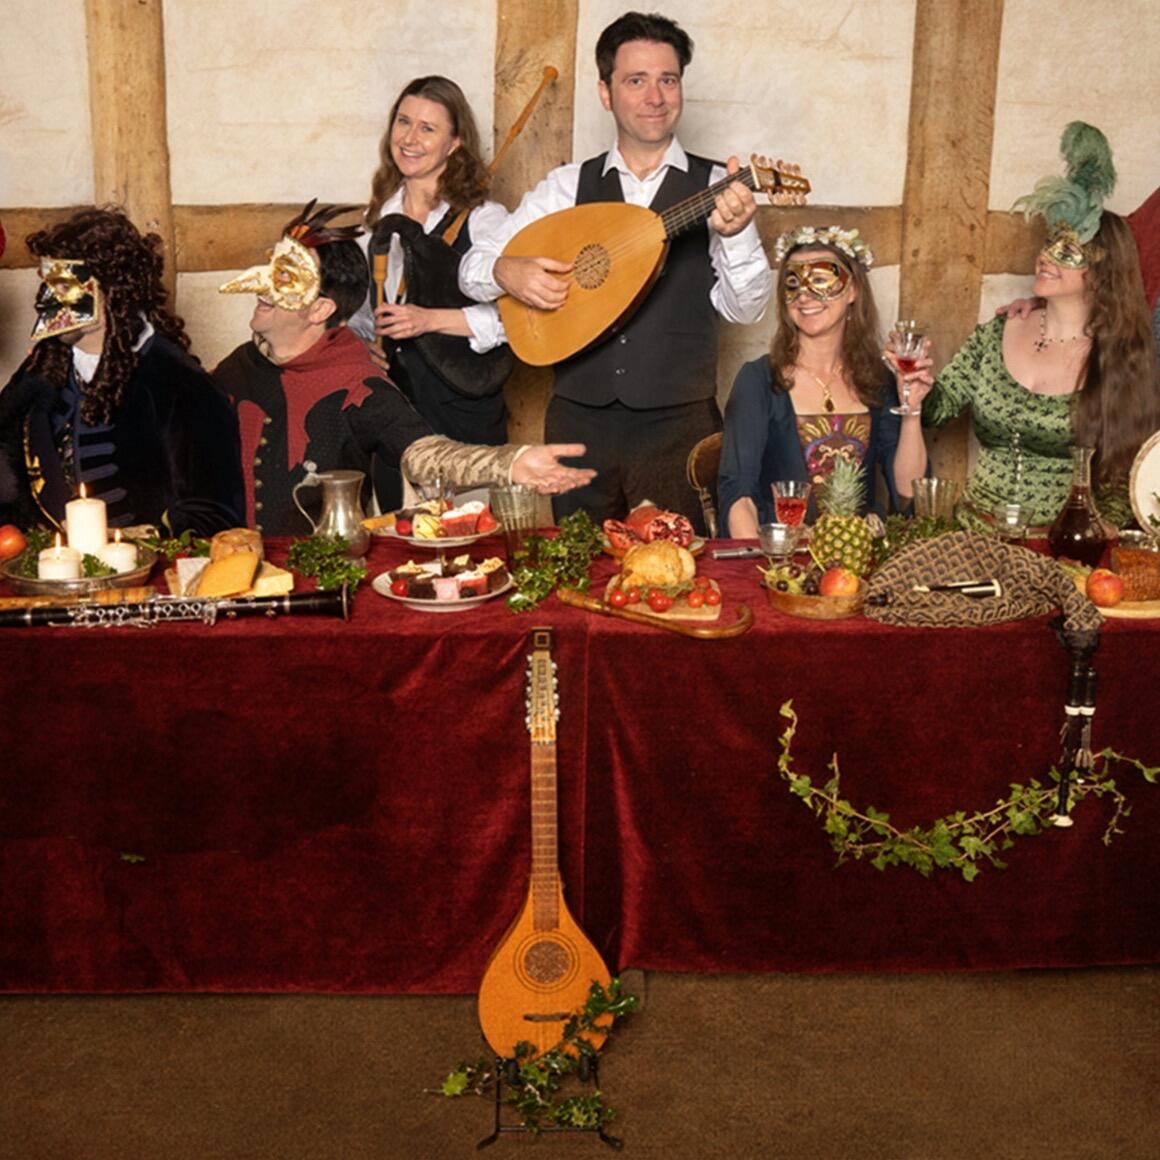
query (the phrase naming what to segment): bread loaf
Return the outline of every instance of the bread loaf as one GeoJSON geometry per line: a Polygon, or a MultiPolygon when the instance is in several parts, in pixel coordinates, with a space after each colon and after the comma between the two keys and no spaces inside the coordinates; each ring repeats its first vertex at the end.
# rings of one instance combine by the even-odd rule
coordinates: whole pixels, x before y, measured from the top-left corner
{"type": "Polygon", "coordinates": [[[1111,549],[1111,568],[1120,576],[1124,585],[1124,601],[1142,601],[1160,599],[1160,552],[1144,548],[1116,546],[1111,549]]]}
{"type": "Polygon", "coordinates": [[[216,533],[210,541],[210,560],[216,561],[240,552],[255,552],[260,559],[263,555],[263,546],[260,533],[255,530],[247,528],[235,528],[216,533]]]}

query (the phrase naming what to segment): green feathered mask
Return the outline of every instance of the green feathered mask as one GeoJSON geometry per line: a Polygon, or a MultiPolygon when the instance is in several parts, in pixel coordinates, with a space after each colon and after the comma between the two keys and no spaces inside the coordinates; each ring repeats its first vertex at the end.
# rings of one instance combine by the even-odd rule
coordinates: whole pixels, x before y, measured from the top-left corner
{"type": "Polygon", "coordinates": [[[1091,241],[1098,229],[1105,201],[1115,186],[1116,176],[1108,141],[1099,129],[1080,121],[1073,121],[1066,126],[1061,139],[1061,153],[1067,165],[1066,177],[1045,177],[1037,183],[1033,192],[1017,200],[1013,207],[1027,218],[1040,214],[1047,223],[1051,251],[1061,242],[1060,255],[1050,254],[1060,264],[1077,267],[1088,264],[1086,260],[1076,261],[1077,255],[1068,253],[1071,247],[1082,247],[1091,241]]]}

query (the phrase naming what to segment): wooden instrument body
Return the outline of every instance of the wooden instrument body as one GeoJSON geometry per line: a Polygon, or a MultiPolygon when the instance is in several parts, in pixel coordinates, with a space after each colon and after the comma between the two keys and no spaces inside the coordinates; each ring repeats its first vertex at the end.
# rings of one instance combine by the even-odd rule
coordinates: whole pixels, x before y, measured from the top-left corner
{"type": "MultiPolygon", "coordinates": [[[[557,853],[557,783],[555,725],[558,713],[550,628],[533,628],[528,695],[528,725],[531,736],[531,869],[528,893],[522,909],[489,960],[478,994],[478,1015],[485,1038],[498,1057],[512,1058],[520,1042],[530,1043],[536,1056],[561,1044],[568,1022],[585,1008],[593,981],[607,988],[611,976],[600,955],[569,912],[564,899],[557,853]]],[[[582,1036],[596,1050],[606,1035],[596,1032],[582,1036]]]]}
{"type": "Polygon", "coordinates": [[[539,366],[556,364],[596,341],[639,306],[661,272],[669,244],[662,216],[647,208],[619,202],[595,202],[564,209],[532,222],[511,239],[504,251],[504,257],[549,257],[572,264],[567,301],[558,311],[545,311],[530,307],[510,296],[501,297],[497,304],[511,348],[526,363],[539,366]]]}
{"type": "MultiPolygon", "coordinates": [[[[486,1040],[496,1054],[505,1058],[514,1056],[517,1042],[531,1042],[537,1055],[561,1043],[566,1022],[584,1007],[594,980],[606,988],[612,978],[601,957],[567,909],[558,875],[553,889],[557,923],[548,929],[538,929],[535,919],[534,887],[530,889],[521,911],[490,958],[478,995],[479,1020],[486,1040]]],[[[602,1045],[605,1035],[587,1034],[583,1037],[596,1050],[602,1045]]]]}

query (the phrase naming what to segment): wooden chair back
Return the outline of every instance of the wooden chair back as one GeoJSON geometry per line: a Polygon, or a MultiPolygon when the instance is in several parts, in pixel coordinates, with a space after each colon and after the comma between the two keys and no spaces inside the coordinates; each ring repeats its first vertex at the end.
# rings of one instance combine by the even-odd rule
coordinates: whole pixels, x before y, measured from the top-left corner
{"type": "Polygon", "coordinates": [[[718,432],[701,439],[691,450],[687,458],[686,469],[688,481],[698,494],[709,538],[718,538],[718,523],[716,507],[716,486],[723,443],[723,434],[718,432]]]}

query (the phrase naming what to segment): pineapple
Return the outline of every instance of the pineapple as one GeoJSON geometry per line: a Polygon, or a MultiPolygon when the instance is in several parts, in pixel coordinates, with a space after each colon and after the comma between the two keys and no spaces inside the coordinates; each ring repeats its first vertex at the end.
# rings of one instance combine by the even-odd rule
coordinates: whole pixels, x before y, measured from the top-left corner
{"type": "Polygon", "coordinates": [[[865,492],[865,483],[861,466],[839,456],[827,481],[817,484],[815,494],[820,515],[810,533],[810,552],[817,565],[825,569],[835,561],[859,577],[864,577],[870,568],[872,553],[872,533],[865,520],[856,514],[862,505],[865,492]]]}

